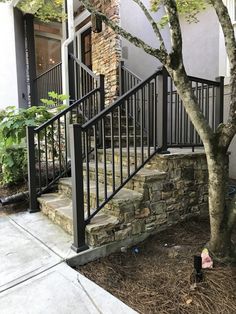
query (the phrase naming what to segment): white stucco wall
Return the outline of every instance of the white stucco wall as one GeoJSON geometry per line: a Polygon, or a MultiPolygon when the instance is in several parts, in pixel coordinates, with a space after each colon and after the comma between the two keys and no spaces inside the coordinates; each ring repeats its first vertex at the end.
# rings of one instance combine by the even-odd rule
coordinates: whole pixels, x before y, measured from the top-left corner
{"type": "Polygon", "coordinates": [[[0,109],[11,105],[18,106],[17,76],[16,59],[15,42],[14,21],[13,8],[8,4],[0,3],[0,43],[1,47],[0,52],[0,109]]]}
{"type": "Polygon", "coordinates": [[[183,41],[183,51],[184,61],[187,73],[190,75],[196,76],[208,79],[215,79],[215,77],[219,76],[219,25],[217,17],[215,11],[210,8],[198,14],[199,23],[189,23],[183,18],[181,18],[181,25],[183,41]]]}
{"type": "MultiPolygon", "coordinates": [[[[158,47],[158,42],[150,24],[147,20],[142,11],[132,0],[120,0],[121,5],[120,8],[121,22],[121,26],[132,34],[142,39],[147,43],[153,47],[158,47]]],[[[137,48],[126,40],[122,38],[122,56],[124,60],[126,65],[136,74],[142,78],[150,76],[160,66],[160,62],[155,58],[147,54],[141,49],[137,48]]],[[[168,36],[168,29],[162,30],[163,36],[166,40],[168,47],[169,45],[168,36]]],[[[143,0],[143,2],[149,9],[150,5],[150,0],[143,0]]],[[[160,12],[154,15],[156,17],[162,13],[160,12]]]]}

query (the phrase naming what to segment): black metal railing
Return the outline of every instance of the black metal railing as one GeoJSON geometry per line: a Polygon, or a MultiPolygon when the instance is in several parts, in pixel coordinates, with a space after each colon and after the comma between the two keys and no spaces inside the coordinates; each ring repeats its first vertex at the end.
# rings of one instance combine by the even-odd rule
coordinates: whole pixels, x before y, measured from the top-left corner
{"type": "Polygon", "coordinates": [[[99,86],[100,82],[99,83],[100,76],[94,73],[84,64],[77,58],[72,54],[70,52],[69,57],[69,78],[70,94],[71,98],[77,100],[88,94],[91,91],[99,86]]]}
{"type": "MultiPolygon", "coordinates": [[[[72,191],[74,220],[73,221],[75,237],[73,247],[77,250],[85,248],[85,227],[91,220],[121,189],[157,152],[165,152],[168,147],[197,146],[202,145],[193,127],[187,127],[187,118],[176,90],[166,70],[158,71],[123,95],[111,106],[107,108],[83,125],[76,124],[71,126],[72,160],[72,191]],[[93,159],[89,151],[91,137],[94,142],[93,159]],[[174,126],[177,133],[175,143],[172,134],[174,126]],[[140,118],[137,123],[137,110],[140,106],[140,118]],[[130,116],[130,108],[134,109],[130,116]],[[194,135],[191,139],[192,132],[194,135]],[[107,162],[108,158],[111,163],[107,162]]],[[[215,128],[222,119],[222,113],[223,103],[217,100],[217,94],[222,100],[223,90],[223,82],[221,78],[218,82],[205,80],[189,77],[203,113],[211,126],[215,128]]]]}
{"type": "Polygon", "coordinates": [[[80,217],[80,220],[74,218],[74,234],[75,234],[73,247],[78,249],[85,246],[84,239],[85,227],[91,220],[120,190],[152,157],[156,152],[161,150],[161,128],[158,134],[158,122],[161,118],[158,113],[158,101],[157,97],[158,83],[161,77],[161,71],[157,71],[146,80],[142,82],[121,97],[111,106],[106,108],[99,114],[83,125],[76,124],[71,126],[72,164],[72,187],[73,207],[74,217],[80,217]],[[140,110],[140,124],[136,121],[137,109],[137,100],[139,100],[140,110]],[[91,156],[89,149],[91,145],[90,140],[94,142],[93,159],[91,156]],[[129,112],[131,103],[134,104],[132,117],[129,112]],[[115,159],[119,155],[119,159],[117,167],[115,165],[115,159]],[[107,163],[108,157],[109,156],[111,163],[107,163]],[[146,120],[146,132],[144,132],[145,125],[146,120]]]}
{"type": "MultiPolygon", "coordinates": [[[[182,101],[179,96],[173,83],[172,79],[169,76],[165,78],[166,82],[168,94],[166,95],[168,108],[167,111],[167,147],[193,147],[202,146],[202,142],[198,134],[190,120],[188,115],[185,110],[182,101]]],[[[217,78],[216,81],[207,80],[195,77],[189,76],[193,91],[196,97],[201,110],[212,129],[215,130],[220,123],[223,122],[223,106],[224,84],[224,78],[222,77],[217,78]]]]}
{"type": "MultiPolygon", "coordinates": [[[[83,124],[99,113],[104,107],[104,86],[102,85],[89,92],[87,95],[76,101],[70,106],[37,128],[33,127],[28,127],[27,133],[28,149],[28,174],[30,197],[30,212],[37,211],[38,206],[36,197],[49,190],[61,177],[68,175],[70,168],[70,156],[68,136],[68,125],[78,123],[83,124]]],[[[92,151],[92,146],[88,149],[92,151]]],[[[105,80],[101,79],[102,83],[105,80]]]]}
{"type": "Polygon", "coordinates": [[[36,77],[33,81],[33,90],[31,94],[32,98],[31,99],[31,105],[35,105],[37,106],[42,104],[40,100],[43,99],[48,99],[48,92],[53,91],[57,93],[58,94],[62,94],[62,63],[59,63],[54,66],[48,70],[36,77]]]}
{"type": "Polygon", "coordinates": [[[120,96],[121,96],[126,93],[134,87],[138,85],[142,80],[139,76],[134,73],[129,69],[125,66],[124,61],[121,61],[119,67],[119,84],[120,96]]]}
{"type": "MultiPolygon", "coordinates": [[[[174,85],[166,70],[161,69],[132,88],[109,107],[101,108],[104,103],[104,78],[99,80],[103,85],[96,88],[64,111],[36,129],[28,127],[28,140],[30,203],[31,212],[37,210],[37,196],[46,191],[71,168],[72,178],[72,190],[74,241],[73,248],[77,251],[86,248],[85,241],[85,227],[91,220],[157,152],[166,152],[169,147],[188,147],[203,146],[186,114],[181,101],[174,85]],[[68,141],[70,136],[71,162],[69,157],[68,141]],[[69,136],[67,127],[71,123],[69,136]]],[[[223,119],[223,105],[224,85],[223,78],[213,81],[189,77],[200,107],[206,119],[214,130],[223,119]]]]}

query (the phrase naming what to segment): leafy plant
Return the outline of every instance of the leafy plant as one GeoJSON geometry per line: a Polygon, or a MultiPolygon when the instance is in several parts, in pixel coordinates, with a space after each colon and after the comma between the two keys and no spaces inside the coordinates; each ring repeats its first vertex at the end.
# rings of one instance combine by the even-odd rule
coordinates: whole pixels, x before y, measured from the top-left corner
{"type": "Polygon", "coordinates": [[[66,108],[67,106],[62,103],[67,99],[68,99],[68,96],[63,94],[57,94],[56,92],[52,91],[50,92],[48,92],[48,99],[40,99],[41,102],[45,105],[50,108],[56,108],[60,111],[66,108]]]}
{"type": "Polygon", "coordinates": [[[49,99],[44,101],[45,105],[37,107],[35,106],[25,109],[18,109],[12,106],[8,107],[4,110],[0,111],[0,162],[2,170],[0,180],[2,184],[15,184],[25,179],[27,175],[27,163],[26,140],[26,126],[38,126],[40,125],[49,119],[56,113],[66,107],[61,103],[68,97],[63,95],[59,95],[53,92],[50,92],[49,99]],[[56,109],[49,109],[53,99],[58,101],[56,109]]]}

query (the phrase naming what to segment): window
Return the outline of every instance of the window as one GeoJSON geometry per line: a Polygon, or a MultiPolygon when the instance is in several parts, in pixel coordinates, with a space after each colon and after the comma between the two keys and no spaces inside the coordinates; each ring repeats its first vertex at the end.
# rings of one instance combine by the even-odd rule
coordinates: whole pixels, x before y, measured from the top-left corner
{"type": "Polygon", "coordinates": [[[48,70],[61,61],[61,24],[57,23],[45,24],[39,22],[35,22],[34,26],[35,38],[35,52],[36,72],[37,76],[48,70]]]}
{"type": "Polygon", "coordinates": [[[38,35],[36,35],[35,38],[35,42],[36,64],[36,71],[37,75],[39,75],[44,72],[48,70],[55,65],[61,61],[61,41],[56,39],[46,37],[38,35]]]}

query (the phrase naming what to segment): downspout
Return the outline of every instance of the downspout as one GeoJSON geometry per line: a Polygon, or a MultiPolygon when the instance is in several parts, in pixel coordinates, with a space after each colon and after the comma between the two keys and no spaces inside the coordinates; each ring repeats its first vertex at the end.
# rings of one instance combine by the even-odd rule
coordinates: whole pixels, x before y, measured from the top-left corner
{"type": "Polygon", "coordinates": [[[72,42],[73,42],[75,34],[74,21],[74,19],[73,0],[67,0],[67,4],[66,2],[67,8],[68,30],[68,37],[63,43],[61,48],[62,62],[62,82],[63,94],[68,95],[69,95],[69,90],[68,71],[68,45],[72,42]]]}
{"type": "Polygon", "coordinates": [[[12,0],[10,4],[12,7],[16,7],[16,6],[20,0],[12,0]]]}

